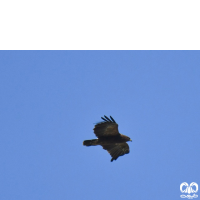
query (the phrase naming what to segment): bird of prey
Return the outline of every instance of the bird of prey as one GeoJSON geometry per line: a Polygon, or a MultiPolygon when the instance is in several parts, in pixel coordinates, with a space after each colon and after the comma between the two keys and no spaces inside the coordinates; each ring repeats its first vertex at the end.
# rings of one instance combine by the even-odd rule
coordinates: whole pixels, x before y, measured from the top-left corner
{"type": "Polygon", "coordinates": [[[105,116],[100,118],[105,121],[103,121],[96,124],[93,130],[94,130],[94,134],[96,135],[98,139],[87,140],[83,141],[83,145],[88,146],[92,146],[101,145],[103,148],[104,149],[108,151],[111,156],[112,157],[111,162],[114,160],[117,160],[118,157],[129,153],[129,145],[125,142],[132,141],[128,136],[123,135],[119,133],[118,129],[118,125],[112,117],[108,118],[108,117],[104,115],[105,116]]]}

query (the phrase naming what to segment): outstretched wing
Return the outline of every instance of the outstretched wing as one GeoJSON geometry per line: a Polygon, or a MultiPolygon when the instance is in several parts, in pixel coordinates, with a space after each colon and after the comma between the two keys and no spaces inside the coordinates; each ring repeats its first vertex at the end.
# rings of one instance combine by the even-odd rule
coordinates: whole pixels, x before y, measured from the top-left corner
{"type": "Polygon", "coordinates": [[[112,157],[111,162],[114,160],[118,160],[116,159],[120,156],[122,156],[129,153],[129,146],[126,142],[124,143],[119,143],[108,145],[110,144],[106,145],[102,145],[103,149],[107,150],[111,156],[112,157]]]}
{"type": "Polygon", "coordinates": [[[100,117],[105,121],[96,124],[94,128],[94,132],[97,137],[116,136],[119,135],[118,126],[118,125],[112,117],[110,115],[110,119],[106,116],[104,114],[104,117],[100,117]]]}

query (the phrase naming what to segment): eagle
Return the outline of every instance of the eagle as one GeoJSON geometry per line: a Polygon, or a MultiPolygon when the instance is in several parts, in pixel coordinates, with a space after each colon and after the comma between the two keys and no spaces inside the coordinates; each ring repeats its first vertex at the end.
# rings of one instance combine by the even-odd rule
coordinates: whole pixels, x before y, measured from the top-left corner
{"type": "Polygon", "coordinates": [[[117,160],[118,157],[129,153],[129,145],[125,142],[132,141],[128,136],[124,135],[119,133],[118,129],[118,125],[112,117],[108,118],[108,117],[104,115],[105,116],[100,118],[103,120],[103,121],[96,124],[93,130],[94,130],[94,134],[96,135],[98,139],[87,140],[83,141],[83,145],[86,146],[94,146],[101,145],[103,148],[104,149],[108,151],[108,152],[111,156],[112,157],[111,162],[114,160],[117,160]]]}

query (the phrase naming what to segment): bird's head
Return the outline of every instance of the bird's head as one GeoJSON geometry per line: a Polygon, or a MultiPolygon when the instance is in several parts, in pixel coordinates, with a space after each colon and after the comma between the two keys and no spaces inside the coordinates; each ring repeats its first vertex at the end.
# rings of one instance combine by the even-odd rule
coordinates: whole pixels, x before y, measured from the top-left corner
{"type": "Polygon", "coordinates": [[[123,138],[123,140],[127,142],[128,141],[132,141],[131,138],[125,135],[121,134],[121,138],[123,138]]]}

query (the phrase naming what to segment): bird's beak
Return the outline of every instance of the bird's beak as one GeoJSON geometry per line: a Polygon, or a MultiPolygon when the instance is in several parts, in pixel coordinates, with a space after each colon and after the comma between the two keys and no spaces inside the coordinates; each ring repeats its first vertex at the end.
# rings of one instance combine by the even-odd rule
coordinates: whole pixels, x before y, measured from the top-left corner
{"type": "Polygon", "coordinates": [[[131,138],[129,141],[133,142],[132,141],[131,138]]]}

